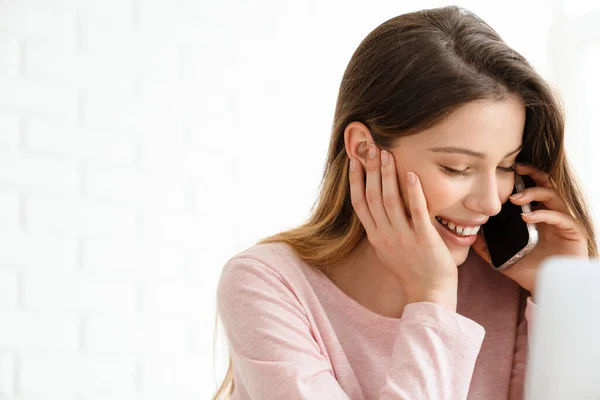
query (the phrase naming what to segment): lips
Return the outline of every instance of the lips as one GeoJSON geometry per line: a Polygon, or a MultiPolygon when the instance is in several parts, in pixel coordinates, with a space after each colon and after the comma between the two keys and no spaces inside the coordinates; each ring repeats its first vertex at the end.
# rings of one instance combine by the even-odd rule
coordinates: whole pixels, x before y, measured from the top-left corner
{"type": "Polygon", "coordinates": [[[449,230],[456,234],[460,236],[466,237],[474,235],[479,231],[481,225],[460,225],[454,222],[445,219],[441,217],[434,217],[445,227],[449,230]]]}
{"type": "Polygon", "coordinates": [[[479,231],[481,224],[473,224],[467,225],[464,220],[459,222],[463,225],[457,225],[457,221],[448,221],[447,219],[440,217],[436,217],[437,222],[435,225],[437,230],[447,245],[462,248],[470,247],[478,238],[477,232],[479,231]],[[462,227],[462,233],[457,233],[462,227]]]}

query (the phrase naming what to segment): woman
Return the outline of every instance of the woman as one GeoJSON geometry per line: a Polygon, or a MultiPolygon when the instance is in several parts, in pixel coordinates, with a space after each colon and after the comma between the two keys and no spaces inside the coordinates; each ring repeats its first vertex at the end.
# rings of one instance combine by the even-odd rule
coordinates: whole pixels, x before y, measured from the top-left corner
{"type": "Polygon", "coordinates": [[[597,256],[591,220],[564,153],[564,121],[562,111],[551,89],[522,56],[507,46],[493,29],[473,14],[453,6],[401,15],[382,24],[364,39],[350,61],[340,85],[329,152],[320,197],[310,219],[300,227],[275,235],[233,257],[224,268],[218,288],[218,308],[230,346],[231,366],[217,396],[233,392],[232,399],[522,399],[529,321],[534,310],[535,278],[541,262],[552,255],[597,256]],[[533,251],[504,273],[493,271],[479,227],[498,212],[506,200],[519,205],[534,201],[540,205],[522,219],[537,225],[541,239],[533,251]],[[510,197],[516,173],[532,177],[537,186],[510,197]]]}

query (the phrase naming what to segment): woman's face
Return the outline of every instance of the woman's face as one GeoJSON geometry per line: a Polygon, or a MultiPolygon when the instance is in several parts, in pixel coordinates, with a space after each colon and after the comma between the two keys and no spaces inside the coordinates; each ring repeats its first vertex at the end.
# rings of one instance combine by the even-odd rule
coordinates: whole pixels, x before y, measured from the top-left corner
{"type": "Polygon", "coordinates": [[[525,107],[520,100],[512,98],[505,101],[476,101],[465,105],[439,124],[421,133],[400,139],[391,151],[395,158],[403,199],[406,199],[406,174],[410,171],[415,172],[421,180],[431,219],[440,233],[458,265],[465,261],[472,240],[460,238],[456,233],[461,228],[476,229],[499,211],[512,192],[514,184],[513,169],[516,157],[521,147],[525,121],[525,107]],[[455,232],[450,232],[448,226],[453,227],[455,232]]]}

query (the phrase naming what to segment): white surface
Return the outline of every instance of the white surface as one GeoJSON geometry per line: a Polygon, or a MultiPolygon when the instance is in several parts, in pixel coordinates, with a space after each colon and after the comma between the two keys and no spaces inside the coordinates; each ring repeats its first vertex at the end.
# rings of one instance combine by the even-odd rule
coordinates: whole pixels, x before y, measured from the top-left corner
{"type": "Polygon", "coordinates": [[[600,262],[559,258],[554,258],[544,265],[539,278],[537,299],[538,307],[532,328],[530,356],[527,374],[526,400],[596,400],[600,398],[600,262]]]}

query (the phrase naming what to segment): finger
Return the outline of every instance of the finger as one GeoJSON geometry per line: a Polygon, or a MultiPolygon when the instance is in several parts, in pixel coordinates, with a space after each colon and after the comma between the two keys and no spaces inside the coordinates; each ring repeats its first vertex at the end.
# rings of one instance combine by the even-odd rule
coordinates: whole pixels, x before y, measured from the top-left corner
{"type": "Polygon", "coordinates": [[[364,174],[362,166],[360,162],[353,158],[350,159],[350,169],[349,176],[351,200],[352,205],[356,213],[368,234],[373,234],[376,230],[376,225],[371,214],[365,198],[365,191],[364,174]]]}
{"type": "Polygon", "coordinates": [[[381,161],[382,165],[381,169],[382,179],[382,193],[383,203],[388,216],[392,224],[395,229],[402,229],[408,227],[408,220],[402,199],[400,194],[395,162],[393,155],[389,152],[382,150],[381,153],[381,161]]]}
{"type": "Polygon", "coordinates": [[[580,235],[580,230],[575,220],[566,214],[552,210],[537,210],[530,213],[526,213],[522,215],[523,220],[528,223],[536,223],[534,224],[545,223],[554,226],[562,231],[563,235],[570,237],[580,235]]]}
{"type": "Polygon", "coordinates": [[[523,205],[535,201],[543,203],[546,208],[564,213],[568,212],[567,206],[556,190],[544,187],[533,187],[531,188],[527,188],[520,192],[514,194],[509,198],[514,204],[523,205]]]}
{"type": "Polygon", "coordinates": [[[427,237],[430,233],[432,228],[434,229],[430,220],[425,197],[420,180],[417,175],[410,171],[407,175],[407,194],[410,212],[416,234],[422,237],[427,237]]]}
{"type": "Polygon", "coordinates": [[[367,203],[372,216],[378,229],[387,229],[391,228],[391,223],[385,209],[383,204],[382,193],[381,170],[379,150],[374,144],[370,144],[368,152],[366,166],[366,185],[365,194],[367,203]]]}
{"type": "Polygon", "coordinates": [[[517,163],[515,167],[516,171],[519,175],[526,175],[531,177],[535,182],[536,186],[540,187],[553,188],[548,174],[542,171],[541,171],[529,164],[517,163]]]}

